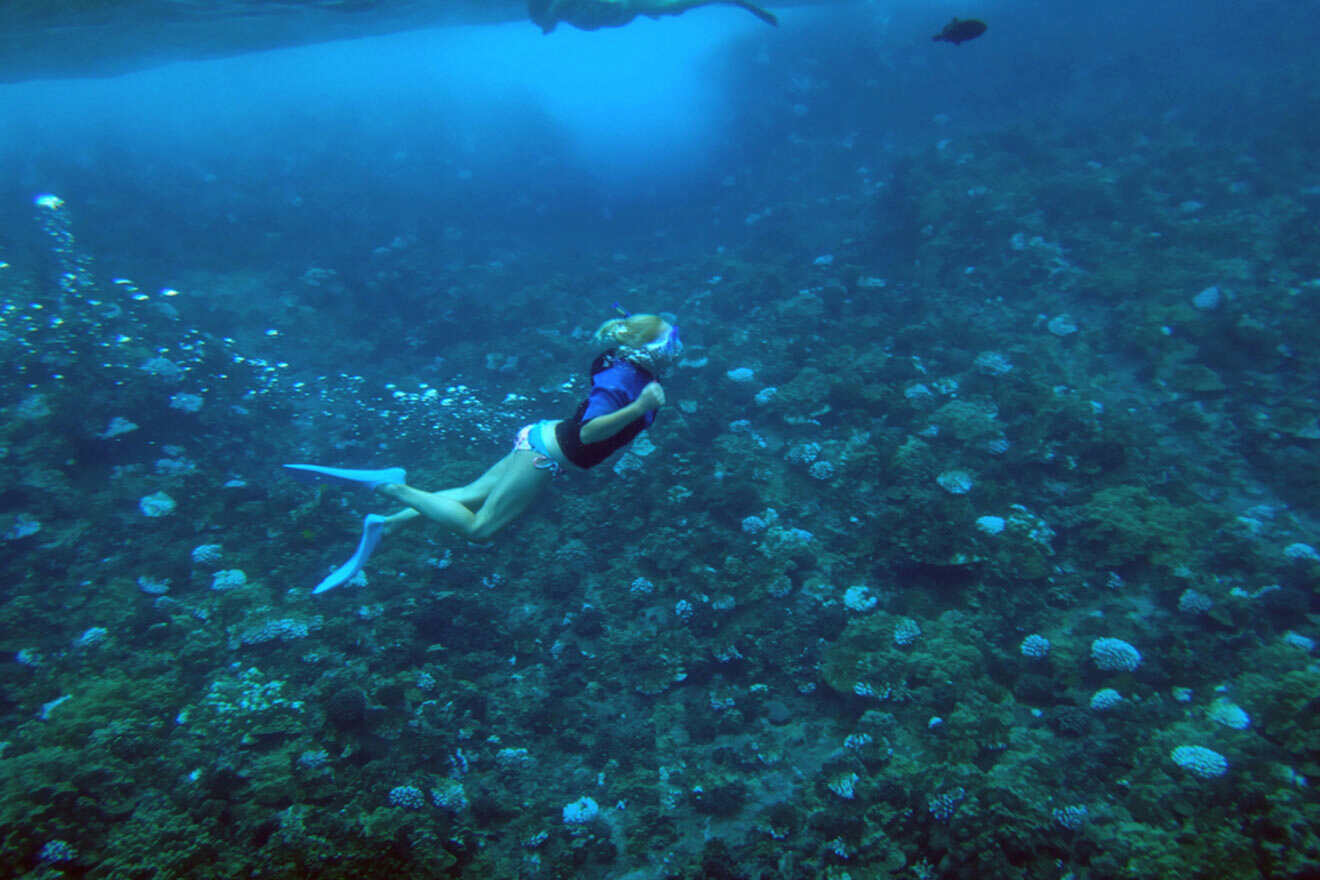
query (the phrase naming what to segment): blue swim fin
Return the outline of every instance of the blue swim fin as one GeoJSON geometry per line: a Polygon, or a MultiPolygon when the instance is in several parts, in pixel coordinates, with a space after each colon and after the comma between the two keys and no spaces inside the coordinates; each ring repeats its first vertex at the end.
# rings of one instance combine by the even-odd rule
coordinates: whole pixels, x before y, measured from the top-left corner
{"type": "Polygon", "coordinates": [[[328,576],[314,588],[313,593],[318,594],[335,588],[349,581],[363,568],[383,536],[385,517],[378,515],[370,514],[365,517],[362,538],[356,551],[351,558],[328,576]]]}
{"type": "Polygon", "coordinates": [[[284,464],[285,468],[295,471],[300,475],[309,475],[313,478],[329,478],[364,484],[373,489],[381,484],[406,482],[406,471],[400,467],[371,470],[340,468],[303,464],[284,464]]]}

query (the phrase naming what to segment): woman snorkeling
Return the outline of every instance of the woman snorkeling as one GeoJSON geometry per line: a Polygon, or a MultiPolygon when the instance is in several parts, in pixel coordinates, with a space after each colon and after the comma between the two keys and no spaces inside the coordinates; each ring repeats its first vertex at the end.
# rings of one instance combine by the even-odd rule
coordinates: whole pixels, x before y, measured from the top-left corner
{"type": "Polygon", "coordinates": [[[361,570],[387,529],[420,517],[436,522],[470,541],[486,541],[524,512],[558,472],[565,469],[585,470],[600,464],[650,426],[666,398],[658,378],[683,350],[677,328],[655,314],[627,314],[604,323],[592,338],[609,348],[594,359],[590,369],[591,391],[569,419],[540,421],[521,428],[511,451],[470,484],[429,493],[407,484],[404,468],[360,470],[291,463],[284,467],[314,476],[359,483],[407,506],[390,516],[367,515],[360,544],[352,558],[329,575],[313,591],[319,594],[345,583],[361,570]]]}

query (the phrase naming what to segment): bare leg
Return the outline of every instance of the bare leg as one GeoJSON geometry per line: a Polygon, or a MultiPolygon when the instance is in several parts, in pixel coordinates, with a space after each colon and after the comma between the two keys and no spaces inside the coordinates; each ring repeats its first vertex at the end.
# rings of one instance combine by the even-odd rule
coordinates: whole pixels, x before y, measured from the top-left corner
{"type": "Polygon", "coordinates": [[[381,493],[410,506],[412,515],[407,511],[401,511],[388,517],[386,522],[391,525],[423,516],[463,535],[470,533],[475,522],[475,513],[460,503],[437,493],[430,493],[402,484],[385,484],[378,489],[381,493]]]}
{"type": "Polygon", "coordinates": [[[746,0],[729,0],[730,3],[740,7],[751,13],[764,22],[773,26],[778,26],[778,19],[774,14],[765,9],[746,0]]]}
{"type": "MultiPolygon", "coordinates": [[[[443,499],[448,499],[456,502],[474,513],[484,502],[498,481],[498,472],[505,459],[502,459],[485,471],[480,477],[468,484],[427,494],[443,499]]],[[[416,519],[421,514],[416,507],[408,507],[384,518],[386,530],[392,532],[400,526],[416,519]]]]}
{"type": "Polygon", "coordinates": [[[768,24],[778,26],[778,19],[774,14],[747,0],[657,0],[644,4],[640,3],[636,6],[649,5],[646,9],[638,8],[638,11],[657,18],[663,15],[678,15],[688,10],[708,5],[721,4],[734,5],[744,9],[768,24]]]}
{"type": "Polygon", "coordinates": [[[409,506],[413,512],[411,516],[405,511],[394,514],[386,521],[403,522],[421,515],[471,540],[480,541],[488,539],[523,512],[551,479],[550,472],[534,467],[534,454],[527,452],[514,452],[505,457],[474,483],[460,489],[430,493],[402,484],[386,484],[377,488],[379,492],[409,506]],[[475,510],[464,504],[465,500],[475,504],[475,510]]]}
{"type": "Polygon", "coordinates": [[[535,467],[536,453],[525,451],[513,453],[505,459],[507,466],[500,474],[500,479],[476,514],[473,540],[488,540],[523,513],[549,484],[553,478],[553,470],[535,467]]]}

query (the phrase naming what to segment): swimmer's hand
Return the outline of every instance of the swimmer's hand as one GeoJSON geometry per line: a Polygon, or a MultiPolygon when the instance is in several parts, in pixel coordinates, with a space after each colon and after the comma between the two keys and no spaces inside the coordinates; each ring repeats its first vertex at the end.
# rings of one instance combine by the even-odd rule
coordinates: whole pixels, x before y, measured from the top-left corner
{"type": "Polygon", "coordinates": [[[661,383],[653,381],[646,385],[640,393],[636,403],[645,411],[657,410],[665,405],[666,401],[665,393],[661,383]]]}

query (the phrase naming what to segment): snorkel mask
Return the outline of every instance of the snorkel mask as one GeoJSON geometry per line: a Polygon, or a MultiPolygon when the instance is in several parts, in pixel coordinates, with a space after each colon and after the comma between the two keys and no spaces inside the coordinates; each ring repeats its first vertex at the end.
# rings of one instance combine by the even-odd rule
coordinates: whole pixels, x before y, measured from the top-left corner
{"type": "Polygon", "coordinates": [[[670,363],[676,360],[681,353],[683,349],[678,326],[669,325],[667,330],[656,340],[644,346],[644,350],[654,359],[666,363],[670,363]]]}
{"type": "MultiPolygon", "coordinates": [[[[683,348],[678,327],[672,324],[657,338],[641,347],[619,346],[619,352],[624,358],[652,371],[657,372],[674,363],[682,352],[683,348]]],[[[625,319],[632,315],[616,302],[614,306],[625,319]]]]}

